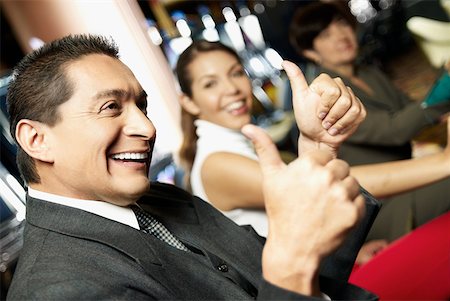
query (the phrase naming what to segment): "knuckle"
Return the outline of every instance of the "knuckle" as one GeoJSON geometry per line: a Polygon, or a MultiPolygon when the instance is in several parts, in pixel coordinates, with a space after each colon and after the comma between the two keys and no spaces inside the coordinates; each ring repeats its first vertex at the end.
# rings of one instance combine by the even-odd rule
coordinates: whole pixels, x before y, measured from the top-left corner
{"type": "Polygon", "coordinates": [[[350,176],[349,179],[349,186],[350,192],[349,190],[350,196],[349,194],[350,198],[355,198],[360,192],[359,186],[359,182],[353,177],[350,176]]]}
{"type": "Polygon", "coordinates": [[[352,206],[348,208],[347,212],[348,224],[349,222],[348,226],[351,227],[355,225],[359,219],[359,212],[356,206],[352,206]]]}
{"type": "Polygon", "coordinates": [[[358,180],[355,180],[357,179],[353,176],[349,176],[348,179],[349,180],[351,185],[358,185],[358,180]]]}
{"type": "Polygon", "coordinates": [[[338,116],[337,116],[333,113],[329,113],[326,118],[323,122],[324,123],[328,122],[329,123],[335,125],[336,121],[338,120],[338,116]]]}
{"type": "Polygon", "coordinates": [[[339,105],[345,108],[351,108],[352,102],[352,101],[348,95],[341,95],[341,97],[339,99],[339,105]]]}
{"type": "Polygon", "coordinates": [[[347,188],[341,183],[337,185],[336,184],[335,190],[335,194],[341,198],[347,200],[349,199],[349,193],[347,188]]]}
{"type": "Polygon", "coordinates": [[[341,94],[340,89],[338,87],[334,86],[330,86],[329,88],[328,86],[327,94],[333,97],[339,97],[341,94]]]}
{"type": "Polygon", "coordinates": [[[332,109],[333,104],[329,102],[322,102],[322,104],[321,105],[324,110],[329,111],[330,111],[331,107],[332,109]]]}
{"type": "Polygon", "coordinates": [[[317,162],[313,154],[309,154],[306,158],[305,163],[307,166],[309,168],[313,170],[318,169],[320,170],[320,166],[317,162]]]}
{"type": "Polygon", "coordinates": [[[329,168],[323,168],[323,169],[321,173],[321,178],[323,182],[328,184],[333,183],[334,179],[334,176],[332,172],[329,168]]]}
{"type": "Polygon", "coordinates": [[[354,176],[350,176],[348,177],[350,184],[350,185],[355,186],[359,185],[357,180],[354,176]]]}
{"type": "Polygon", "coordinates": [[[316,164],[312,157],[313,156],[309,153],[304,153],[301,158],[297,161],[294,161],[294,163],[297,163],[298,161],[299,168],[299,169],[301,168],[305,170],[312,170],[316,164]]]}
{"type": "Polygon", "coordinates": [[[367,111],[363,105],[361,108],[361,113],[360,115],[363,121],[367,116],[367,111]]]}
{"type": "Polygon", "coordinates": [[[328,79],[331,77],[327,74],[322,72],[322,74],[321,72],[317,78],[318,79],[328,79]]]}
{"type": "Polygon", "coordinates": [[[348,111],[348,113],[352,116],[356,116],[360,115],[360,114],[362,111],[360,107],[358,106],[351,106],[348,111]]]}
{"type": "Polygon", "coordinates": [[[346,123],[344,121],[340,120],[336,121],[333,125],[333,128],[337,129],[339,131],[343,130],[346,126],[346,123]]]}
{"type": "Polygon", "coordinates": [[[341,159],[335,159],[332,161],[336,161],[337,164],[339,164],[340,168],[345,169],[349,169],[349,164],[345,161],[341,159]]]}
{"type": "Polygon", "coordinates": [[[341,77],[335,77],[334,80],[339,83],[341,84],[345,84],[344,83],[341,77]]]}

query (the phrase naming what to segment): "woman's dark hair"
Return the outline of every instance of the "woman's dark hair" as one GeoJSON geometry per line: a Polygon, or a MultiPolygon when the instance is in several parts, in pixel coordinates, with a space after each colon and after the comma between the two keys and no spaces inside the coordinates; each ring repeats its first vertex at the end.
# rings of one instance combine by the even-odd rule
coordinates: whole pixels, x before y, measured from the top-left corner
{"type": "Polygon", "coordinates": [[[71,82],[66,74],[67,65],[89,54],[103,54],[118,59],[118,48],[113,41],[104,37],[93,35],[71,35],[46,44],[37,50],[25,56],[17,65],[13,71],[13,78],[9,85],[7,97],[8,111],[10,118],[10,131],[18,146],[17,159],[17,164],[22,177],[26,183],[40,183],[40,178],[37,172],[34,160],[20,147],[15,136],[16,126],[20,120],[25,119],[37,121],[53,127],[61,118],[58,110],[59,106],[69,100],[73,93],[75,83],[71,82]]]}
{"type": "Polygon", "coordinates": [[[295,13],[290,24],[289,31],[289,39],[291,44],[298,54],[302,55],[303,51],[306,50],[313,49],[313,42],[316,37],[334,21],[339,20],[346,20],[355,30],[356,26],[356,20],[349,11],[345,10],[340,3],[333,3],[315,2],[304,6],[300,6],[295,13]]]}
{"type": "MultiPolygon", "coordinates": [[[[194,42],[179,56],[175,70],[181,91],[188,96],[192,98],[192,77],[190,73],[189,66],[199,55],[213,51],[221,51],[229,54],[236,58],[240,62],[240,58],[234,50],[219,42],[211,42],[204,40],[199,40],[194,42]]],[[[197,117],[191,114],[182,108],[181,117],[181,124],[183,135],[183,141],[179,151],[180,163],[185,172],[184,185],[186,188],[190,190],[190,174],[195,157],[196,151],[196,143],[198,139],[194,123],[197,117]]]]}

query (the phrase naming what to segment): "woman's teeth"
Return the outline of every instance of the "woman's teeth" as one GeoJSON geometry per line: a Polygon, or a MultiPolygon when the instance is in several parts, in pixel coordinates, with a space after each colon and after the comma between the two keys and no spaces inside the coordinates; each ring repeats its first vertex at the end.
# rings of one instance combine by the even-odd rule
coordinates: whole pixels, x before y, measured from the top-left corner
{"type": "Polygon", "coordinates": [[[239,109],[245,105],[246,104],[242,101],[236,101],[238,102],[234,102],[230,104],[226,107],[227,111],[231,111],[239,109]]]}

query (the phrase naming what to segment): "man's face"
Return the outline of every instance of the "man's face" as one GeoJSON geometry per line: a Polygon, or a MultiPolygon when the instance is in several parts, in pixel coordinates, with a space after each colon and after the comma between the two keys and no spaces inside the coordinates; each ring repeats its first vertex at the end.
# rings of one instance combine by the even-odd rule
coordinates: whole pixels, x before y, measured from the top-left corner
{"type": "Polygon", "coordinates": [[[53,160],[51,166],[39,172],[42,179],[42,186],[46,191],[74,198],[100,200],[125,206],[135,201],[149,188],[148,172],[156,130],[146,115],[147,102],[145,93],[131,71],[121,62],[108,56],[94,54],[85,57],[69,65],[66,71],[69,79],[74,85],[74,95],[57,109],[62,119],[57,124],[48,129],[48,141],[53,160]]]}

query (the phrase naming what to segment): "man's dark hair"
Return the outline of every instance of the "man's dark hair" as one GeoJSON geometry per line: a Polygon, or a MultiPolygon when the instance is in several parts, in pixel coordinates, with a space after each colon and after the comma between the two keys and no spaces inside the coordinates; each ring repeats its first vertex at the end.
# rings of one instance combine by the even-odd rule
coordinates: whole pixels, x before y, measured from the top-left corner
{"type": "Polygon", "coordinates": [[[13,71],[13,77],[8,89],[7,100],[10,119],[10,132],[18,145],[17,160],[18,167],[23,179],[27,183],[40,183],[40,178],[37,172],[34,160],[20,147],[15,136],[16,126],[20,120],[25,119],[37,121],[53,127],[61,118],[58,111],[58,107],[67,101],[73,95],[74,85],[69,79],[66,73],[66,69],[69,64],[87,55],[94,54],[103,54],[118,59],[118,48],[114,41],[101,36],[85,34],[87,35],[70,35],[46,44],[40,48],[25,56],[17,65],[13,71]]]}
{"type": "Polygon", "coordinates": [[[291,44],[298,54],[302,55],[302,51],[313,49],[313,42],[316,37],[334,21],[339,20],[344,20],[350,24],[354,28],[356,28],[356,21],[349,11],[344,10],[340,4],[319,2],[315,2],[304,6],[299,6],[292,19],[289,30],[289,39],[291,44]]]}

